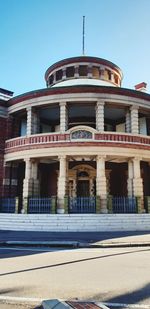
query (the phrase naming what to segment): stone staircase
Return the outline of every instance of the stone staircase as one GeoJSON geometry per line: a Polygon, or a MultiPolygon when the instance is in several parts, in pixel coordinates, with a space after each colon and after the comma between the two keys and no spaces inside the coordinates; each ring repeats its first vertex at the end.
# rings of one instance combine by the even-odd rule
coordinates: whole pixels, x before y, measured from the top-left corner
{"type": "Polygon", "coordinates": [[[89,231],[87,232],[94,231],[150,231],[150,214],[64,214],[62,215],[56,214],[4,214],[0,213],[0,230],[8,230],[31,231],[61,231],[66,232],[75,231],[89,231]]]}

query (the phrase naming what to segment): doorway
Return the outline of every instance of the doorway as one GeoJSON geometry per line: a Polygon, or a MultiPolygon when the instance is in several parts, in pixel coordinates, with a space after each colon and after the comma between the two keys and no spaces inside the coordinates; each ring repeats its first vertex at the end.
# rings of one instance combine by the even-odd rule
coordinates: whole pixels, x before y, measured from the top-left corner
{"type": "Polygon", "coordinates": [[[77,196],[80,197],[88,197],[90,196],[89,187],[89,180],[78,180],[77,187],[77,196]]]}

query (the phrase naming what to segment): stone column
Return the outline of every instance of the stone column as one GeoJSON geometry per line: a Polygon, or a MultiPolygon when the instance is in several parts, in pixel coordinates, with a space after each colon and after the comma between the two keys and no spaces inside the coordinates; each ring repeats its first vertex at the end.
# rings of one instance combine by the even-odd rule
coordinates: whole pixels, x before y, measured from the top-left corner
{"type": "Polygon", "coordinates": [[[105,79],[105,70],[100,68],[100,77],[101,79],[105,79]]]}
{"type": "Polygon", "coordinates": [[[3,183],[2,196],[5,197],[10,197],[10,193],[11,179],[11,162],[4,162],[3,172],[2,175],[3,183]]]}
{"type": "Polygon", "coordinates": [[[134,158],[133,161],[133,176],[134,174],[133,183],[133,193],[135,197],[140,197],[141,201],[140,204],[141,212],[144,212],[144,200],[143,185],[143,181],[141,177],[140,162],[140,158],[134,158]]]}
{"type": "Polygon", "coordinates": [[[141,176],[140,163],[140,159],[138,158],[134,158],[133,161],[133,172],[134,176],[133,181],[133,186],[134,196],[142,196],[143,198],[143,182],[141,176]]]}
{"type": "Polygon", "coordinates": [[[106,213],[108,212],[107,207],[107,186],[106,182],[105,167],[105,157],[99,156],[97,156],[97,160],[96,183],[96,195],[100,197],[101,209],[101,213],[106,213]]]}
{"type": "Polygon", "coordinates": [[[54,72],[53,75],[53,84],[57,83],[56,82],[56,72],[54,72]]]}
{"type": "Polygon", "coordinates": [[[88,65],[88,72],[87,76],[88,78],[92,78],[92,65],[88,65]]]}
{"type": "Polygon", "coordinates": [[[38,112],[34,111],[33,113],[32,111],[31,126],[31,134],[38,134],[40,131],[40,122],[38,112]]]}
{"type": "Polygon", "coordinates": [[[128,197],[132,197],[133,195],[133,180],[134,176],[133,171],[133,164],[132,160],[129,160],[128,163],[128,172],[127,187],[128,197]]]}
{"type": "Polygon", "coordinates": [[[79,65],[76,65],[75,68],[75,72],[74,77],[77,78],[79,77],[79,65]]]}
{"type": "Polygon", "coordinates": [[[62,214],[65,212],[64,207],[64,198],[66,194],[66,177],[67,171],[66,156],[60,156],[59,159],[59,175],[58,180],[57,197],[58,201],[57,206],[57,213],[62,214]]]}
{"type": "Polygon", "coordinates": [[[66,68],[64,68],[62,69],[63,75],[62,76],[62,80],[66,79],[66,68]]]}
{"type": "Polygon", "coordinates": [[[36,161],[32,161],[31,174],[32,174],[33,184],[33,196],[39,196],[39,186],[38,171],[38,162],[36,161]]]}
{"type": "Polygon", "coordinates": [[[104,102],[102,101],[98,101],[96,107],[96,130],[97,130],[101,132],[105,131],[104,130],[104,102]]]}
{"type": "Polygon", "coordinates": [[[125,127],[126,133],[130,133],[131,131],[131,118],[130,111],[129,108],[126,112],[125,119],[125,127]]]}
{"type": "Polygon", "coordinates": [[[68,118],[67,103],[65,102],[63,102],[59,104],[60,106],[60,132],[63,133],[67,130],[68,126],[68,118]]]}
{"type": "Polygon", "coordinates": [[[111,82],[115,83],[114,82],[114,74],[115,73],[111,72],[111,82]]]}
{"type": "Polygon", "coordinates": [[[133,106],[130,108],[131,112],[131,133],[136,134],[140,133],[139,132],[139,127],[138,112],[138,108],[137,106],[133,106]]]}
{"type": "Polygon", "coordinates": [[[27,109],[27,136],[31,135],[32,133],[32,109],[33,108],[29,107],[27,109]]]}
{"type": "Polygon", "coordinates": [[[27,197],[32,195],[32,186],[33,182],[31,176],[31,162],[30,158],[26,159],[25,160],[25,177],[23,183],[23,198],[27,197]]]}
{"type": "Polygon", "coordinates": [[[106,169],[108,170],[105,171],[106,177],[106,185],[107,193],[109,196],[110,192],[110,176],[111,170],[106,169]]]}

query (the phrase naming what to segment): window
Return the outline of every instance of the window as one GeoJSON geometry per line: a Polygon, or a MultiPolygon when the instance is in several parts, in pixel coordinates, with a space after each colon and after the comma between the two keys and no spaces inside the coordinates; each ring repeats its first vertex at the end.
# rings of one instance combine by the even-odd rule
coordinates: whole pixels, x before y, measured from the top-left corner
{"type": "Polygon", "coordinates": [[[52,74],[49,78],[49,85],[53,84],[54,78],[54,76],[52,74]]]}
{"type": "Polygon", "coordinates": [[[99,71],[99,67],[93,66],[92,69],[92,74],[94,78],[99,78],[100,76],[99,71]]]}
{"type": "Polygon", "coordinates": [[[61,80],[63,75],[63,74],[62,70],[58,70],[57,72],[56,70],[56,81],[61,80]]]}
{"type": "Polygon", "coordinates": [[[83,65],[80,65],[79,68],[79,76],[87,76],[88,70],[87,71],[87,66],[83,65]]]}
{"type": "Polygon", "coordinates": [[[75,68],[72,66],[68,67],[66,69],[66,77],[70,78],[68,77],[74,77],[75,72],[75,68]]]}

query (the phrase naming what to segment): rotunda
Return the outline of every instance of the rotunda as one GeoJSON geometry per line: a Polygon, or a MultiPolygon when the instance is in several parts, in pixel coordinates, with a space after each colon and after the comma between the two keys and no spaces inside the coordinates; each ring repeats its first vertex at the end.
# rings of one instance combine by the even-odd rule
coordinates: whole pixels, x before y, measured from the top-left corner
{"type": "Polygon", "coordinates": [[[45,73],[46,88],[36,90],[14,97],[8,97],[7,101],[1,98],[1,125],[6,131],[1,130],[1,140],[3,141],[1,153],[1,197],[12,199],[18,207],[16,212],[43,213],[125,213],[146,212],[150,211],[149,201],[150,191],[149,183],[150,177],[150,95],[145,92],[147,85],[143,82],[137,85],[135,90],[121,87],[123,75],[121,69],[113,63],[107,60],[95,57],[85,56],[80,56],[62,60],[50,66],[45,73]]]}

